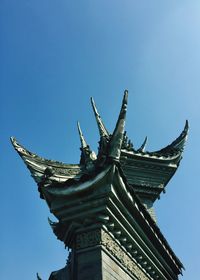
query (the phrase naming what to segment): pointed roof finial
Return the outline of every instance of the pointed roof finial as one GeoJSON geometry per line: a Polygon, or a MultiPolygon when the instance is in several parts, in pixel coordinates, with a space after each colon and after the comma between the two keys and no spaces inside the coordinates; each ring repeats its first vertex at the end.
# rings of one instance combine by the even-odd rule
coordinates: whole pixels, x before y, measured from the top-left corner
{"type": "Polygon", "coordinates": [[[123,141],[124,135],[125,121],[127,108],[128,96],[128,90],[125,90],[121,108],[120,113],[118,118],[117,123],[111,138],[109,148],[109,157],[115,160],[119,161],[121,152],[121,148],[123,141]]]}
{"type": "Polygon", "coordinates": [[[184,130],[184,131],[187,135],[189,128],[189,124],[188,120],[186,120],[184,130]]]}
{"type": "Polygon", "coordinates": [[[183,151],[185,144],[186,141],[188,136],[189,126],[188,120],[186,120],[184,128],[181,134],[180,135],[171,145],[175,147],[173,148],[179,149],[177,150],[183,151]]]}
{"type": "Polygon", "coordinates": [[[77,122],[77,125],[80,138],[81,144],[81,146],[83,149],[88,147],[87,143],[86,142],[81,129],[80,124],[81,123],[77,122]]]}
{"type": "Polygon", "coordinates": [[[80,127],[80,123],[78,121],[77,124],[78,128],[81,144],[81,151],[82,151],[81,155],[80,164],[84,164],[88,170],[91,169],[92,171],[93,167],[94,167],[92,162],[97,159],[95,152],[91,150],[89,146],[86,142],[81,129],[80,127]]]}
{"type": "Polygon", "coordinates": [[[99,129],[100,137],[109,137],[109,133],[106,128],[101,118],[101,117],[98,112],[93,98],[91,96],[91,102],[92,106],[95,116],[97,123],[99,129]]]}
{"type": "Polygon", "coordinates": [[[164,148],[154,153],[160,154],[162,155],[168,153],[172,153],[177,152],[182,153],[184,149],[185,144],[188,136],[189,126],[188,120],[186,120],[185,125],[183,130],[179,136],[179,137],[174,140],[171,144],[164,148]]]}
{"type": "Polygon", "coordinates": [[[37,280],[42,280],[39,275],[37,272],[37,280]]]}
{"type": "Polygon", "coordinates": [[[145,150],[148,139],[148,137],[146,136],[144,141],[140,148],[136,151],[140,152],[144,152],[145,150]]]}

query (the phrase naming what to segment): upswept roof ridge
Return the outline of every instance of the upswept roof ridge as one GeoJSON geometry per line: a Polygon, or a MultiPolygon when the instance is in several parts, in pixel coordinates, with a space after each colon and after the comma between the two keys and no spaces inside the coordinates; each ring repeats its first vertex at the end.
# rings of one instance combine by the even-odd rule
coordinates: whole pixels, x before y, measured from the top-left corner
{"type": "MultiPolygon", "coordinates": [[[[183,130],[179,137],[168,146],[160,150],[153,152],[146,152],[145,148],[147,141],[147,136],[140,148],[136,150],[131,142],[128,138],[125,131],[125,122],[127,107],[128,91],[125,90],[121,108],[114,132],[111,135],[106,128],[98,112],[93,99],[91,99],[92,105],[100,136],[99,147],[97,156],[90,148],[85,139],[78,122],[78,128],[81,144],[81,158],[79,164],[66,164],[58,161],[50,160],[40,157],[36,154],[29,151],[17,142],[15,138],[11,136],[11,141],[15,149],[22,158],[29,169],[34,179],[38,183],[44,182],[48,178],[48,184],[55,182],[60,183],[64,183],[69,180],[72,183],[79,180],[86,175],[94,175],[95,171],[104,166],[108,162],[113,160],[121,162],[128,180],[130,174],[129,170],[132,163],[134,167],[137,161],[149,164],[159,166],[166,166],[169,170],[167,174],[162,178],[159,179],[159,185],[165,186],[173,175],[178,167],[179,163],[181,159],[188,133],[189,126],[187,120],[183,130]],[[169,169],[171,165],[174,168],[169,169]]],[[[133,185],[144,185],[146,181],[146,177],[142,179],[143,169],[141,169],[139,181],[133,181],[133,185]]],[[[154,180],[156,180],[157,173],[154,172],[154,180]]],[[[130,176],[130,185],[132,180],[130,176]]],[[[138,172],[141,168],[137,168],[138,172]]]]}
{"type": "MultiPolygon", "coordinates": [[[[179,137],[168,146],[156,152],[144,152],[147,138],[138,150],[135,150],[132,143],[126,135],[125,128],[125,123],[127,107],[128,92],[126,89],[118,119],[113,133],[109,134],[98,112],[93,99],[92,104],[100,135],[99,148],[97,157],[91,150],[89,146],[86,142],[79,124],[78,125],[79,134],[81,142],[81,159],[79,164],[67,164],[42,158],[31,152],[26,149],[17,142],[15,138],[11,137],[11,141],[15,149],[23,160],[30,171],[32,176],[38,185],[42,198],[46,199],[49,207],[51,203],[50,199],[57,195],[61,196],[69,192],[75,193],[88,187],[88,183],[99,180],[111,166],[116,166],[125,187],[127,199],[131,196],[134,201],[133,207],[136,208],[141,215],[140,219],[146,221],[146,226],[151,228],[155,238],[157,238],[163,247],[170,256],[181,272],[183,266],[172,250],[156,224],[136,194],[134,187],[134,181],[135,175],[131,176],[133,171],[140,175],[137,180],[137,186],[143,186],[144,181],[147,180],[150,173],[153,178],[150,180],[157,182],[157,169],[160,173],[164,172],[164,177],[160,176],[160,180],[159,184],[165,186],[177,169],[181,159],[188,133],[188,122],[187,120],[185,126],[179,137]]],[[[150,189],[154,185],[150,185],[146,187],[150,189]]],[[[55,224],[52,225],[55,230],[55,224]]]]}
{"type": "MultiPolygon", "coordinates": [[[[83,193],[93,189],[98,182],[104,178],[105,181],[114,186],[116,193],[120,187],[120,192],[123,193],[121,200],[127,208],[133,219],[137,219],[134,215],[134,211],[138,212],[139,216],[139,219],[137,218],[138,223],[144,231],[148,228],[153,236],[152,242],[157,240],[157,245],[158,251],[160,251],[159,247],[161,247],[166,253],[170,258],[176,267],[178,271],[182,274],[183,265],[173,251],[157,225],[141,202],[137,195],[128,183],[120,164],[115,162],[109,164],[106,168],[102,170],[93,178],[92,178],[83,184],[79,184],[74,187],[66,187],[61,190],[56,187],[48,187],[43,190],[46,198],[48,199],[52,199],[52,195],[58,199],[64,196],[66,200],[70,200],[72,195],[73,196],[79,197],[79,195],[83,195],[83,193]],[[118,182],[116,185],[114,181],[114,177],[118,182]],[[115,186],[119,184],[119,188],[115,186]]],[[[54,222],[48,219],[51,227],[57,238],[65,243],[66,235],[62,233],[68,230],[68,225],[66,226],[61,222],[54,222]]],[[[51,204],[51,201],[48,201],[48,204],[51,204]]],[[[59,211],[56,210],[57,216],[59,211]]]]}

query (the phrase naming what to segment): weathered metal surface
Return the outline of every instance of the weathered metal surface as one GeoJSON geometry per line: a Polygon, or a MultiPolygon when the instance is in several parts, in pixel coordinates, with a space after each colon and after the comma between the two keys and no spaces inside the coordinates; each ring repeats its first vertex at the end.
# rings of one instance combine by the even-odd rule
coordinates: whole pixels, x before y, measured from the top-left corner
{"type": "Polygon", "coordinates": [[[97,158],[95,152],[91,150],[89,146],[86,142],[81,129],[79,122],[77,123],[79,135],[80,136],[81,146],[80,151],[81,149],[81,155],[80,164],[85,166],[88,171],[94,171],[95,167],[95,162],[97,158]]]}
{"type": "Polygon", "coordinates": [[[99,168],[102,168],[112,160],[119,161],[129,183],[135,191],[142,199],[146,196],[153,202],[160,197],[160,193],[165,190],[165,187],[178,168],[182,155],[188,132],[188,122],[187,120],[184,129],[178,138],[166,147],[158,151],[152,152],[144,152],[147,140],[147,137],[139,149],[134,149],[132,142],[128,138],[124,130],[125,126],[125,120],[127,105],[128,92],[125,90],[122,106],[114,132],[111,135],[106,128],[98,112],[93,99],[91,99],[92,105],[99,130],[100,136],[98,156],[94,153],[86,142],[79,124],[78,128],[81,144],[81,157],[80,164],[65,164],[55,161],[47,160],[36,155],[28,151],[13,138],[11,140],[14,147],[24,161],[38,185],[40,191],[43,186],[50,186],[56,184],[61,186],[62,184],[73,185],[86,180],[98,172],[99,168]]]}
{"type": "MultiPolygon", "coordinates": [[[[65,189],[65,193],[59,194],[58,190],[48,188],[45,192],[45,197],[48,198],[48,193],[54,194],[54,200],[50,204],[50,211],[58,218],[59,222],[57,223],[50,222],[52,228],[58,239],[64,242],[66,246],[73,247],[73,236],[75,236],[78,230],[84,230],[85,226],[104,225],[130,254],[136,257],[142,255],[142,260],[147,262],[152,267],[152,271],[157,269],[153,263],[148,261],[156,256],[158,261],[159,255],[163,255],[171,265],[176,273],[180,273],[182,265],[171,249],[158,227],[129,186],[123,176],[122,171],[114,164],[109,167],[105,170],[101,171],[98,176],[91,180],[83,187],[74,187],[74,191],[72,192],[65,189]],[[155,252],[150,254],[149,248],[155,252]]],[[[159,261],[164,268],[164,263],[160,259],[159,261]]]]}
{"type": "Polygon", "coordinates": [[[123,141],[125,126],[125,122],[127,109],[128,95],[128,91],[125,91],[121,109],[116,125],[113,133],[109,142],[108,157],[115,161],[119,161],[120,159],[121,153],[121,149],[123,141]]]}
{"type": "MultiPolygon", "coordinates": [[[[27,166],[32,176],[38,185],[41,197],[45,199],[51,211],[58,219],[58,223],[48,220],[57,238],[64,242],[66,246],[76,250],[74,242],[77,234],[87,229],[91,230],[97,227],[108,232],[107,241],[110,233],[115,240],[107,243],[101,240],[101,246],[106,247],[115,258],[119,260],[119,256],[112,249],[114,242],[119,245],[119,255],[123,256],[121,262],[129,270],[135,269],[132,259],[145,273],[145,277],[142,273],[140,279],[176,280],[181,271],[183,266],[172,250],[147,210],[152,211],[153,202],[158,198],[168,182],[178,168],[188,133],[188,124],[187,120],[183,131],[178,138],[165,148],[155,152],[145,152],[147,138],[139,149],[135,149],[132,143],[128,138],[125,131],[125,122],[127,107],[128,92],[125,91],[121,109],[115,128],[112,134],[108,132],[102,120],[92,98],[92,104],[100,135],[98,156],[91,150],[84,137],[79,124],[78,128],[81,144],[81,158],[79,164],[66,164],[42,158],[28,151],[13,138],[11,138],[12,144],[27,166]]],[[[51,274],[50,279],[61,279],[67,275],[71,277],[65,269],[51,274]]]]}

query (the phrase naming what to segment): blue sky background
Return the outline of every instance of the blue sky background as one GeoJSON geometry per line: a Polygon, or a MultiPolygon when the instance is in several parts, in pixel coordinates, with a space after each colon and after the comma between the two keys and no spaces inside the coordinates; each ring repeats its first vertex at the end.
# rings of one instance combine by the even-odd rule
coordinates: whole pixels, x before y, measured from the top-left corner
{"type": "Polygon", "coordinates": [[[168,185],[166,194],[156,204],[158,224],[175,252],[187,269],[181,279],[199,280],[198,269],[200,261],[199,186],[199,144],[200,132],[199,128],[200,112],[200,1],[190,0],[146,1],[124,0],[96,1],[92,0],[78,1],[58,0],[2,0],[0,4],[0,94],[1,98],[0,107],[0,150],[1,182],[0,279],[15,279],[34,280],[38,271],[44,280],[49,278],[50,272],[64,266],[67,254],[62,243],[55,238],[46,220],[50,214],[44,201],[39,198],[36,185],[25,166],[10,144],[9,138],[12,134],[27,148],[41,156],[69,163],[79,162],[79,141],[75,121],[80,120],[85,136],[93,149],[97,150],[98,133],[89,100],[90,96],[94,97],[105,123],[110,131],[114,128],[124,89],[129,89],[129,103],[126,129],[136,148],[141,144],[145,136],[149,136],[148,151],[157,150],[167,145],[179,135],[187,118],[190,124],[190,132],[183,160],[178,171],[168,185]]]}

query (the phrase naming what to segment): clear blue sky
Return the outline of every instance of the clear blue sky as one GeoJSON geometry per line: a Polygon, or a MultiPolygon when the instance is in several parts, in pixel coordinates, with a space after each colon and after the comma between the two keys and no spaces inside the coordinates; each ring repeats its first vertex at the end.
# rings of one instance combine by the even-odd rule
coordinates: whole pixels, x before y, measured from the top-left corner
{"type": "Polygon", "coordinates": [[[178,171],[167,187],[167,192],[156,204],[158,224],[175,252],[184,264],[186,269],[182,280],[199,280],[198,269],[200,261],[200,243],[199,204],[200,190],[198,184],[199,173],[200,101],[200,1],[170,0],[166,1],[102,0],[69,1],[65,0],[2,0],[0,4],[0,92],[1,96],[0,109],[1,126],[0,131],[1,200],[0,207],[1,212],[0,251],[0,279],[15,279],[34,280],[38,271],[43,279],[48,279],[50,272],[64,266],[67,253],[62,243],[56,240],[47,222],[49,212],[45,202],[40,199],[36,185],[25,166],[11,146],[8,138],[13,135],[30,150],[44,157],[70,163],[79,162],[79,141],[75,121],[80,120],[85,136],[93,149],[97,149],[98,134],[91,108],[89,98],[93,96],[109,130],[112,131],[119,109],[124,89],[129,89],[129,103],[126,128],[136,147],[140,145],[147,134],[149,138],[148,150],[152,151],[164,147],[177,137],[183,128],[185,120],[189,119],[190,133],[182,162],[178,171]]]}

